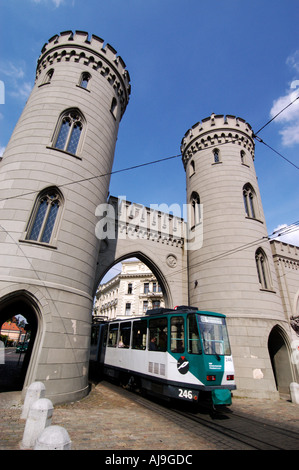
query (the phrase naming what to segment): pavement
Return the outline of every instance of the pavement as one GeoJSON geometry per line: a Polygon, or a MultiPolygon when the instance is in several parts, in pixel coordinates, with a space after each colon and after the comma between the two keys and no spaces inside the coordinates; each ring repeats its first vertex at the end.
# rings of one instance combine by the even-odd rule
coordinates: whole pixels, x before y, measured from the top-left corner
{"type": "MultiPolygon", "coordinates": [[[[72,450],[133,451],[141,450],[148,451],[227,450],[225,446],[207,435],[197,435],[190,429],[181,426],[179,421],[170,420],[167,414],[162,415],[147,408],[134,400],[132,394],[117,387],[104,382],[92,384],[90,395],[79,401],[63,405],[55,405],[51,424],[61,426],[66,429],[72,442],[72,450]]],[[[268,421],[287,429],[299,432],[299,406],[285,399],[275,401],[262,399],[234,398],[230,410],[268,421]]],[[[20,450],[26,421],[21,419],[22,406],[21,397],[21,392],[2,392],[0,396],[0,450],[20,450]]]]}

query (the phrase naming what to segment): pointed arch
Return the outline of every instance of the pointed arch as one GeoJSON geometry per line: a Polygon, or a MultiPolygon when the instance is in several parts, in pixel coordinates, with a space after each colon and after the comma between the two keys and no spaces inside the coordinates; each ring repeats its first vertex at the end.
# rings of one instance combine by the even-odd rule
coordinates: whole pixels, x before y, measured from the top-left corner
{"type": "Polygon", "coordinates": [[[60,190],[56,187],[49,187],[41,191],[38,195],[35,201],[26,229],[23,239],[28,241],[50,245],[54,245],[56,244],[58,228],[62,213],[64,202],[64,198],[60,190]]]}
{"type": "Polygon", "coordinates": [[[272,329],[269,335],[268,340],[268,349],[276,385],[278,392],[285,394],[289,394],[289,389],[290,383],[294,381],[294,376],[293,371],[291,365],[290,356],[291,358],[290,349],[291,351],[288,337],[286,333],[281,326],[277,324],[272,329]]]}
{"type": "MultiPolygon", "coordinates": [[[[36,376],[37,360],[41,345],[44,332],[43,318],[39,300],[29,290],[20,288],[19,290],[11,290],[11,292],[4,294],[0,301],[0,325],[9,318],[20,314],[26,318],[29,332],[28,340],[28,348],[22,359],[22,363],[15,372],[10,383],[6,383],[6,387],[10,387],[11,390],[25,390],[32,382],[36,380],[36,376]]],[[[37,295],[42,295],[35,289],[37,295]]],[[[46,304],[43,298],[44,305],[46,304]]]]}
{"type": "Polygon", "coordinates": [[[85,118],[82,112],[77,108],[71,108],[62,112],[59,117],[57,123],[52,139],[52,146],[54,149],[63,151],[69,154],[77,156],[80,152],[82,145],[82,137],[86,122],[85,118]]]}

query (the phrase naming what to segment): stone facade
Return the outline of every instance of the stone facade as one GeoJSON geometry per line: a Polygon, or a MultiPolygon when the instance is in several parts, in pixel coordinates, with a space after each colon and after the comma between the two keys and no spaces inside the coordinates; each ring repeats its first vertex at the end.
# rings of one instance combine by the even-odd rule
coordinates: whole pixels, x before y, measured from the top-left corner
{"type": "Polygon", "coordinates": [[[203,309],[217,311],[227,315],[239,395],[278,398],[278,392],[286,393],[290,382],[298,380],[297,360],[298,324],[298,251],[296,247],[269,240],[254,166],[254,136],[250,125],[240,118],[213,114],[187,131],[181,145],[183,163],[186,171],[187,203],[189,210],[188,224],[182,219],[136,203],[107,198],[119,123],[125,111],[130,96],[130,79],[124,63],[109,44],[105,46],[99,37],[78,31],[74,33],[67,31],[53,37],[45,44],[37,64],[35,85],[0,162],[0,323],[22,311],[32,326],[30,358],[23,391],[34,381],[45,382],[48,397],[54,404],[80,399],[88,393],[88,375],[92,303],[99,282],[112,265],[129,257],[136,257],[147,265],[161,286],[166,307],[187,304],[203,309]],[[104,238],[99,235],[105,207],[114,214],[112,236],[104,238]]]}
{"type": "MultiPolygon", "coordinates": [[[[1,251],[0,308],[14,310],[16,302],[25,303],[36,323],[36,336],[24,388],[35,380],[43,381],[46,385],[48,397],[55,403],[79,399],[88,393],[88,371],[91,313],[93,302],[93,286],[99,247],[99,241],[95,234],[96,215],[95,210],[99,204],[106,202],[119,123],[129,98],[130,88],[128,73],[122,60],[110,45],[103,46],[103,40],[83,32],[65,32],[50,39],[43,49],[37,65],[35,85],[4,153],[0,170],[1,227],[0,236],[1,251]],[[38,230],[45,204],[58,212],[49,240],[47,231],[41,237],[38,230]],[[99,179],[94,176],[107,175],[99,179]]],[[[53,219],[53,212],[48,224],[50,229],[53,219]]]]}

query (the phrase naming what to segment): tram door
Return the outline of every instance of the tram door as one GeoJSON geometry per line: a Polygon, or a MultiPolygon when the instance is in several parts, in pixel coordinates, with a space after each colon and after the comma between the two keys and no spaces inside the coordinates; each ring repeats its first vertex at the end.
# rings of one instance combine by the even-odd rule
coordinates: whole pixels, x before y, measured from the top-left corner
{"type": "Polygon", "coordinates": [[[104,362],[106,349],[107,339],[108,328],[108,324],[104,324],[100,326],[98,348],[98,361],[101,367],[103,366],[104,362]]]}

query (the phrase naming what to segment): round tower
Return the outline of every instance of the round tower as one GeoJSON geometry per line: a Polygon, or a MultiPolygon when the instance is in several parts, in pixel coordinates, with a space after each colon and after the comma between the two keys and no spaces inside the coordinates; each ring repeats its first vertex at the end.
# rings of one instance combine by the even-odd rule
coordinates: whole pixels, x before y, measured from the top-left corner
{"type": "Polygon", "coordinates": [[[268,338],[273,327],[278,324],[285,332],[289,331],[288,321],[284,316],[261,200],[254,164],[254,147],[253,132],[249,124],[240,118],[213,114],[186,132],[181,144],[182,158],[187,178],[187,203],[190,209],[189,228],[189,240],[195,235],[197,242],[187,247],[189,286],[189,303],[203,310],[215,311],[227,314],[232,350],[235,363],[238,388],[236,394],[253,396],[278,397],[268,349],[268,338]]]}
{"type": "Polygon", "coordinates": [[[89,341],[95,270],[98,258],[99,242],[95,234],[96,219],[95,212],[97,205],[106,203],[119,123],[128,103],[130,92],[129,74],[123,61],[112,47],[97,36],[79,31],[67,31],[53,37],[44,45],[37,63],[35,85],[5,151],[0,167],[0,242],[1,246],[0,279],[0,321],[9,314],[23,314],[29,318],[33,331],[30,343],[32,351],[23,390],[35,380],[45,382],[47,396],[55,403],[79,399],[88,392],[89,341]]]}

